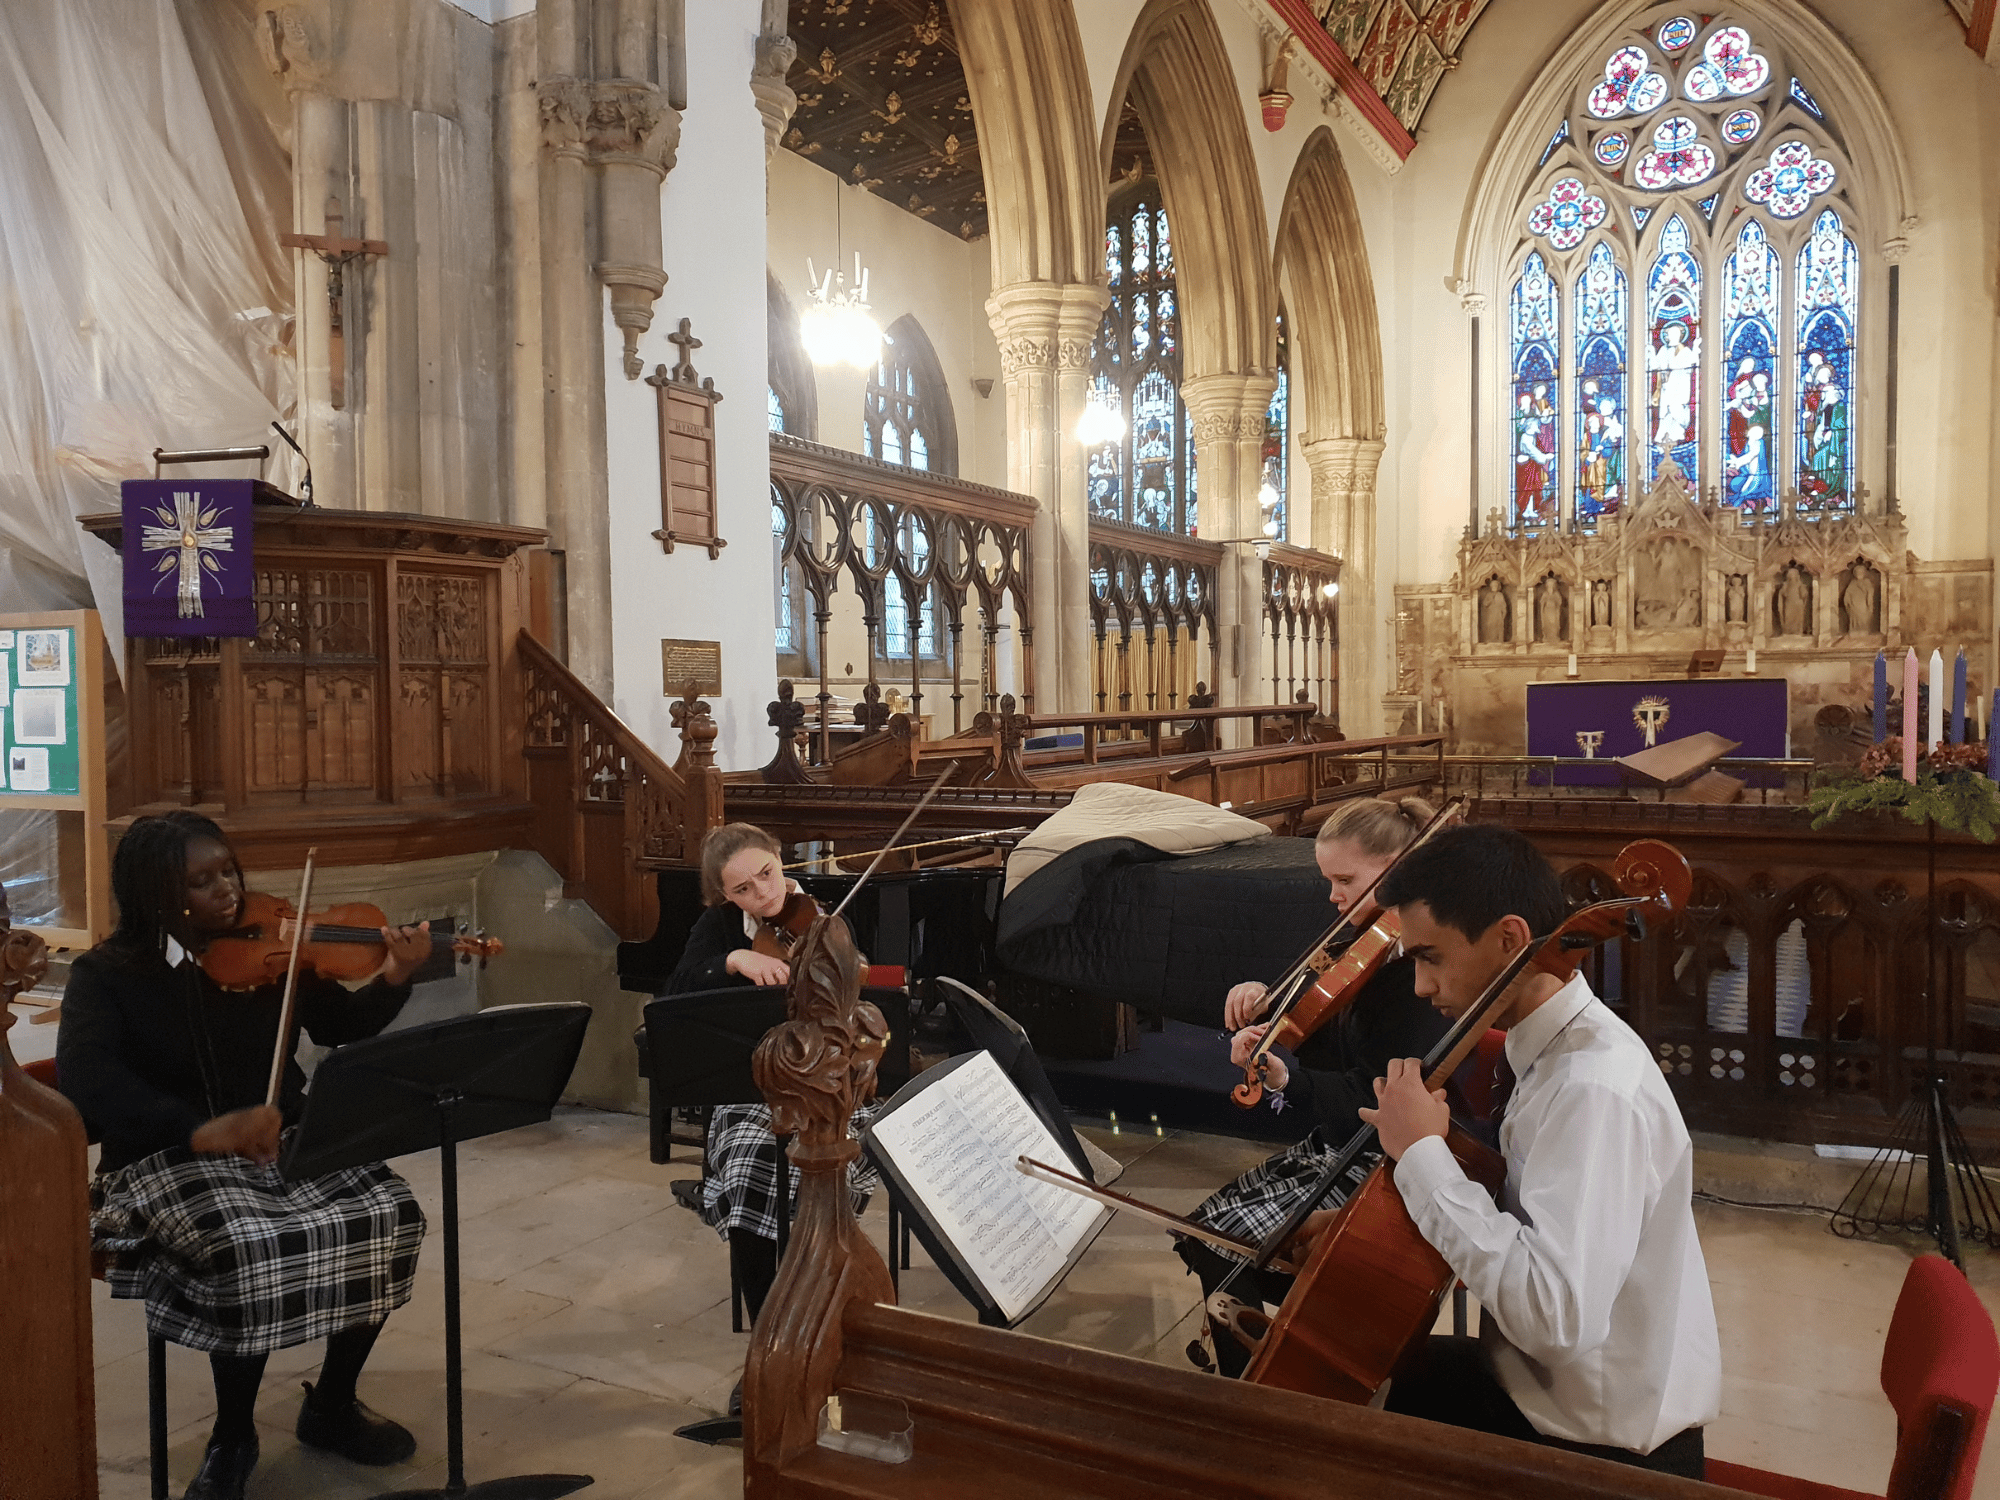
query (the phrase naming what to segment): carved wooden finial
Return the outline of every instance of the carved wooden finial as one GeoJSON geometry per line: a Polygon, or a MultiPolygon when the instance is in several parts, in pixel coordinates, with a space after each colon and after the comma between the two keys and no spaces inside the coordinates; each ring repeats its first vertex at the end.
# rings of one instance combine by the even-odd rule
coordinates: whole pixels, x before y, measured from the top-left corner
{"type": "Polygon", "coordinates": [[[679,351],[677,361],[670,375],[670,379],[687,384],[697,384],[698,378],[691,356],[693,350],[703,347],[703,341],[691,334],[691,319],[681,318],[679,322],[677,331],[666,336],[668,341],[674,344],[679,351]]]}
{"type": "Polygon", "coordinates": [[[711,715],[711,705],[700,698],[698,683],[691,679],[684,688],[682,696],[670,705],[670,723],[682,735],[681,752],[675,763],[675,769],[684,771],[689,765],[713,766],[713,742],[720,732],[711,715]]]}
{"type": "Polygon", "coordinates": [[[870,682],[863,689],[861,702],[856,704],[853,711],[855,723],[863,728],[864,737],[877,733],[885,726],[892,712],[891,708],[882,701],[882,691],[878,684],[870,682]]]}
{"type": "Polygon", "coordinates": [[[888,1027],[879,1009],[860,998],[864,963],[842,918],[824,916],[813,923],[793,955],[786,1021],[764,1036],[752,1057],[753,1077],[770,1105],[774,1132],[793,1137],[788,1154],[801,1175],[797,1212],[776,1280],[754,1328],[742,1386],[746,1471],[766,1472],[814,1444],[818,1413],[833,1385],[841,1353],[839,1309],[852,1301],[894,1303],[895,1293],[881,1253],[861,1233],[846,1182],[846,1168],[861,1150],[847,1131],[854,1110],[874,1096],[877,1071],[887,1045],[888,1027]]]}
{"type": "Polygon", "coordinates": [[[760,777],[767,784],[804,785],[813,781],[799,756],[798,745],[803,735],[806,707],[795,699],[795,687],[790,678],[779,680],[777,698],[767,705],[767,721],[777,732],[778,745],[771,761],[761,768],[760,777]]]}

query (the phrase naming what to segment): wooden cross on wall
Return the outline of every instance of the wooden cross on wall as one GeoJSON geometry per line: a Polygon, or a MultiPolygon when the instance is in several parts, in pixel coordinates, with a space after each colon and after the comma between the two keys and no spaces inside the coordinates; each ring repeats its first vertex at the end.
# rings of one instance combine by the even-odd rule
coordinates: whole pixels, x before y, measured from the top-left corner
{"type": "Polygon", "coordinates": [[[340,199],[329,196],[324,212],[325,233],[321,235],[282,233],[279,240],[284,247],[310,250],[318,254],[328,268],[327,291],[329,306],[329,372],[331,405],[336,409],[344,408],[345,380],[344,317],[345,284],[344,269],[352,261],[367,256],[386,256],[390,251],[385,241],[341,237],[343,214],[340,199]]]}

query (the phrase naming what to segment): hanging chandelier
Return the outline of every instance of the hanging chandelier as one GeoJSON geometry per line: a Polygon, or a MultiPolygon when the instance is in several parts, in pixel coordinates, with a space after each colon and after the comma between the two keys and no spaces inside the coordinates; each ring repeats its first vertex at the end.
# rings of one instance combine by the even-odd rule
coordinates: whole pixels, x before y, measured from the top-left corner
{"type": "Polygon", "coordinates": [[[868,272],[862,267],[860,253],[855,252],[853,281],[832,267],[822,277],[811,258],[807,257],[812,300],[801,316],[800,336],[810,358],[816,365],[849,364],[864,371],[878,364],[884,333],[871,314],[867,298],[868,272]]]}
{"type": "Polygon", "coordinates": [[[1093,395],[1087,402],[1075,428],[1075,437],[1085,448],[1093,448],[1122,439],[1126,430],[1124,419],[1114,405],[1093,395]]]}

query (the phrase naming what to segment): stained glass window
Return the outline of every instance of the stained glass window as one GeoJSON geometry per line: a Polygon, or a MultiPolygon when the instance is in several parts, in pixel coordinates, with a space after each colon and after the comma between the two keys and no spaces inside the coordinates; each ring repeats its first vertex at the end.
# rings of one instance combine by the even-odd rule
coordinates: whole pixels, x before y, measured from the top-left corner
{"type": "Polygon", "coordinates": [[[1661,461],[1670,457],[1690,479],[1698,477],[1700,424],[1699,379],[1701,344],[1701,268],[1691,249],[1690,234],[1685,220],[1676,213],[1663,227],[1647,282],[1646,313],[1649,436],[1647,478],[1655,476],[1661,461]]]}
{"type": "Polygon", "coordinates": [[[1558,348],[1560,305],[1557,288],[1540,253],[1532,251],[1522,265],[1511,296],[1513,475],[1509,522],[1516,527],[1538,527],[1554,524],[1560,392],[1558,348]]]}
{"type": "Polygon", "coordinates": [[[927,461],[920,463],[915,454],[928,451],[921,432],[925,417],[918,391],[917,370],[898,345],[885,339],[884,353],[869,381],[864,401],[864,454],[891,463],[927,468],[927,461]]]}
{"type": "Polygon", "coordinates": [[[1091,350],[1090,404],[1113,417],[1120,433],[1095,444],[1086,451],[1086,485],[1092,515],[1178,533],[1192,533],[1195,519],[1191,429],[1178,390],[1181,374],[1177,292],[1168,219],[1155,181],[1143,180],[1114,197],[1105,236],[1105,268],[1111,297],[1091,350]]]}
{"type": "Polygon", "coordinates": [[[1854,173],[1840,129],[1799,75],[1780,29],[1659,0],[1637,11],[1579,75],[1558,119],[1517,202],[1505,337],[1496,363],[1505,362],[1504,417],[1491,430],[1509,526],[1534,530],[1559,522],[1585,533],[1643,493],[1670,458],[1696,494],[1751,514],[1772,515],[1793,491],[1804,514],[1852,509],[1858,477],[1853,429],[1862,221],[1853,210],[1854,173]]]}
{"type": "Polygon", "coordinates": [[[785,412],[782,400],[774,387],[767,386],[767,418],[769,431],[780,434],[786,430],[785,419],[785,412]]]}
{"type": "Polygon", "coordinates": [[[1288,535],[1287,504],[1288,454],[1289,354],[1286,318],[1282,309],[1276,317],[1276,386],[1267,410],[1258,496],[1263,534],[1284,541],[1288,535]]]}
{"type": "Polygon", "coordinates": [[[1609,243],[1600,240],[1592,249],[1575,284],[1575,368],[1576,374],[1575,515],[1578,526],[1590,530],[1601,516],[1619,512],[1626,494],[1626,353],[1629,322],[1627,280],[1609,243]]]}
{"type": "Polygon", "coordinates": [[[1718,374],[1723,438],[1722,492],[1725,503],[1754,512],[1774,509],[1777,502],[1778,431],[1774,419],[1780,388],[1776,355],[1780,317],[1780,262],[1759,220],[1746,222],[1723,266],[1720,283],[1721,355],[1718,374]]]}
{"type": "Polygon", "coordinates": [[[1828,208],[1815,219],[1809,239],[1799,251],[1795,276],[1797,333],[1797,488],[1808,505],[1851,509],[1853,502],[1852,386],[1853,356],[1858,310],[1859,261],[1854,241],[1845,234],[1840,215],[1828,208]]]}
{"type": "MultiPolygon", "coordinates": [[[[772,532],[774,539],[773,556],[777,563],[776,593],[777,597],[776,639],[775,648],[780,655],[794,654],[799,650],[796,642],[794,607],[788,578],[782,560],[782,551],[787,531],[787,519],[782,506],[774,500],[772,504],[772,532]]],[[[783,430],[774,424],[772,430],[783,430]]]]}

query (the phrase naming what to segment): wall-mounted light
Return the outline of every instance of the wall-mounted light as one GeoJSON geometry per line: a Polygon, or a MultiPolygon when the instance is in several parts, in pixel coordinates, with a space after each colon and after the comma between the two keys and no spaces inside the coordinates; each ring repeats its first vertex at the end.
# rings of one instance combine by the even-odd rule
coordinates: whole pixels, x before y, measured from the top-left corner
{"type": "Polygon", "coordinates": [[[1338,596],[1339,590],[1339,584],[1334,581],[1330,581],[1323,585],[1321,592],[1325,598],[1332,599],[1338,596]]]}

